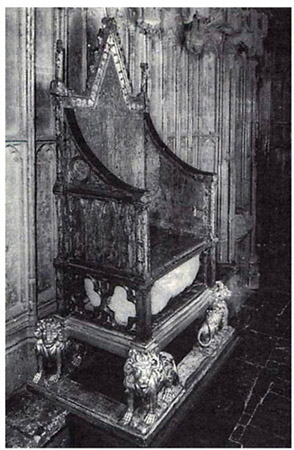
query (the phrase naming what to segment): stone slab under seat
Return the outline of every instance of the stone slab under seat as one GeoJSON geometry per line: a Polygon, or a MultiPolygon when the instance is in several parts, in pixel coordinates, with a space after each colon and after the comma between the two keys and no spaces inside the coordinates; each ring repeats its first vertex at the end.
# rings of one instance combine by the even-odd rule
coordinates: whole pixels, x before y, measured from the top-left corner
{"type": "MultiPolygon", "coordinates": [[[[190,324],[205,311],[212,301],[211,291],[201,285],[193,284],[182,293],[170,300],[172,304],[167,306],[161,313],[154,317],[154,322],[153,335],[160,349],[162,349],[177,336],[190,324]]],[[[134,335],[122,331],[104,327],[70,316],[65,319],[64,324],[69,335],[73,338],[108,351],[115,354],[126,357],[128,353],[130,346],[134,339],[134,335]]]]}

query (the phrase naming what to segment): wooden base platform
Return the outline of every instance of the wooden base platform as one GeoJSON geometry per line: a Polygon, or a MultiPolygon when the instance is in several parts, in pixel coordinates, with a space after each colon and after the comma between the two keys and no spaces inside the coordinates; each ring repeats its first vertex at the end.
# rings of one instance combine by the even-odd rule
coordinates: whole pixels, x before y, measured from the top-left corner
{"type": "MultiPolygon", "coordinates": [[[[47,384],[42,381],[38,384],[30,383],[29,388],[66,407],[76,419],[84,421],[99,432],[112,439],[112,447],[115,439],[119,439],[117,447],[126,446],[135,447],[158,446],[160,441],[167,432],[174,418],[183,410],[187,411],[187,400],[196,392],[209,380],[222,360],[228,355],[236,344],[237,338],[233,327],[228,327],[217,334],[209,348],[203,349],[197,345],[181,360],[177,367],[180,380],[180,384],[173,389],[171,398],[168,404],[164,402],[159,393],[156,412],[156,420],[152,425],[148,426],[144,423],[142,414],[139,408],[135,413],[130,425],[123,425],[122,418],[126,409],[126,405],[100,393],[87,390],[80,384],[67,377],[63,378],[56,383],[47,384]],[[127,445],[120,445],[123,441],[127,445]]],[[[75,446],[88,446],[79,444],[75,441],[75,446]]]]}

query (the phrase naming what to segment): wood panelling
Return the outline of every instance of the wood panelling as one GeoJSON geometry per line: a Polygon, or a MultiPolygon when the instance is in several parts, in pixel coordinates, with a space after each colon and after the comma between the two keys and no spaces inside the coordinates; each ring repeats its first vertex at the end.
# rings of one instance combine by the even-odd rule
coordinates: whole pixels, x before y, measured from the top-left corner
{"type": "Polygon", "coordinates": [[[25,212],[26,202],[24,186],[26,186],[26,173],[27,143],[15,143],[6,145],[6,306],[7,318],[17,315],[27,309],[26,277],[28,272],[25,250],[26,229],[25,228],[25,212]]]}
{"type": "Polygon", "coordinates": [[[68,60],[70,63],[67,74],[69,87],[81,93],[86,89],[87,66],[87,44],[86,40],[87,36],[86,31],[86,9],[82,8],[68,8],[68,27],[69,31],[68,38],[68,60]]]}
{"type": "Polygon", "coordinates": [[[19,387],[27,380],[29,362],[26,358],[29,340],[36,318],[35,227],[35,188],[34,105],[34,83],[35,79],[34,64],[35,13],[32,8],[11,8],[6,11],[6,29],[7,55],[8,60],[6,77],[7,81],[6,140],[6,349],[7,363],[6,367],[7,381],[7,394],[19,387]],[[15,365],[19,359],[20,369],[15,365]],[[20,355],[28,362],[21,360],[20,355]]]}
{"type": "Polygon", "coordinates": [[[55,271],[53,265],[53,260],[57,254],[56,207],[53,192],[53,187],[56,180],[56,164],[55,141],[38,141],[36,147],[37,147],[36,162],[36,186],[37,190],[36,205],[36,215],[37,233],[36,237],[37,251],[37,268],[38,282],[37,286],[38,292],[38,311],[44,303],[55,299],[55,271]]]}
{"type": "Polygon", "coordinates": [[[55,16],[53,8],[36,8],[36,20],[38,25],[36,29],[36,68],[36,120],[35,124],[36,128],[36,136],[37,140],[44,139],[53,139],[55,136],[55,130],[54,113],[49,89],[50,83],[54,76],[54,58],[55,42],[58,38],[55,32],[55,24],[54,22],[55,16]]]}
{"type": "Polygon", "coordinates": [[[26,108],[24,108],[25,103],[26,81],[26,8],[7,8],[6,11],[6,139],[25,139],[26,135],[26,108]]]}
{"type": "Polygon", "coordinates": [[[53,260],[57,254],[56,207],[53,192],[53,187],[56,180],[56,163],[55,122],[53,104],[49,87],[54,76],[55,64],[55,54],[56,40],[61,39],[66,45],[67,39],[67,9],[61,8],[36,8],[36,35],[35,54],[36,100],[35,104],[36,118],[35,124],[36,130],[36,217],[37,278],[37,309],[38,317],[42,317],[56,310],[55,270],[53,266],[53,260]]]}
{"type": "MultiPolygon", "coordinates": [[[[33,70],[34,54],[33,48],[34,32],[34,13],[32,9],[26,8],[15,8],[7,13],[8,32],[13,33],[10,37],[12,41],[18,38],[20,43],[16,50],[20,60],[25,62],[20,71],[25,76],[22,82],[16,74],[16,85],[18,89],[18,104],[13,106],[18,110],[16,114],[20,118],[17,132],[19,136],[6,141],[6,268],[7,293],[6,297],[7,305],[7,319],[21,313],[26,309],[29,315],[33,310],[35,291],[35,278],[34,211],[34,135],[33,131],[34,127],[33,121],[34,117],[32,108],[34,97],[34,74],[33,70]],[[24,136],[22,126],[26,126],[26,135],[24,136]]],[[[13,120],[10,116],[7,116],[8,131],[13,120]]],[[[13,75],[18,70],[12,70],[10,76],[14,79],[13,75]]]]}
{"type": "Polygon", "coordinates": [[[33,348],[35,343],[26,338],[24,341],[20,342],[14,347],[12,349],[8,349],[6,353],[6,396],[8,397],[14,391],[19,388],[27,381],[31,380],[36,370],[36,361],[33,348]]]}
{"type": "Polygon", "coordinates": [[[266,38],[265,45],[266,51],[263,65],[258,67],[261,74],[262,83],[258,87],[258,136],[257,144],[258,150],[257,154],[258,178],[258,197],[257,214],[259,226],[257,240],[264,245],[270,245],[272,250],[278,252],[282,249],[291,264],[290,250],[291,230],[291,108],[291,10],[287,8],[275,8],[269,11],[269,26],[271,31],[266,38]]]}

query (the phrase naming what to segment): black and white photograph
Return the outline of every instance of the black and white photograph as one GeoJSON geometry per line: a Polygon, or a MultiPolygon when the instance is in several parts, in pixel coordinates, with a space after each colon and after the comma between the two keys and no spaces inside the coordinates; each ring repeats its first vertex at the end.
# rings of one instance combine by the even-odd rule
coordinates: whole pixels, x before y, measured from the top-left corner
{"type": "Polygon", "coordinates": [[[291,7],[211,7],[203,5],[166,7],[53,6],[5,6],[5,340],[5,448],[291,448],[291,7]]]}

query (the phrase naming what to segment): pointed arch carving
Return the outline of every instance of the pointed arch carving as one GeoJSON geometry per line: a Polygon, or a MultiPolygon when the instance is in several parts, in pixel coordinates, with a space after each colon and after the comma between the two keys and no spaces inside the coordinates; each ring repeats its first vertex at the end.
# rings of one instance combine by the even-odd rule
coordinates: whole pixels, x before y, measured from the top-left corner
{"type": "MultiPolygon", "coordinates": [[[[115,19],[107,17],[102,19],[102,27],[98,33],[98,49],[95,55],[95,62],[91,69],[92,73],[89,79],[87,91],[85,95],[79,95],[73,90],[66,88],[61,80],[52,83],[51,88],[51,94],[63,95],[62,99],[64,106],[72,108],[80,107],[85,108],[96,108],[102,86],[110,63],[110,58],[113,61],[120,87],[126,106],[131,110],[143,111],[145,107],[146,101],[143,92],[136,96],[132,96],[132,85],[128,74],[125,55],[121,46],[121,42],[117,30],[117,25],[115,19]]],[[[59,53],[61,53],[60,48],[61,44],[59,41],[59,53]]]]}

